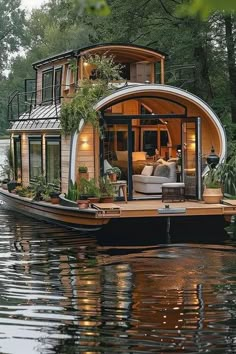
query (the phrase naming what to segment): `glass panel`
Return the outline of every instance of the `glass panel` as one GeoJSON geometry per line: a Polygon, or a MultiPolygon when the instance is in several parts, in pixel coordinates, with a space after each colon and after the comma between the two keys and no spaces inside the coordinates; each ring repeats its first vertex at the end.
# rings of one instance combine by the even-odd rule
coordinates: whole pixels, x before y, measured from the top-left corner
{"type": "Polygon", "coordinates": [[[32,179],[42,174],[42,146],[41,139],[39,140],[29,140],[29,147],[30,167],[30,179],[32,179]]]}
{"type": "Polygon", "coordinates": [[[148,156],[154,156],[155,154],[155,150],[157,149],[158,145],[158,131],[156,130],[146,130],[144,131],[143,132],[143,145],[142,150],[146,152],[148,156]]]}
{"type": "Polygon", "coordinates": [[[56,183],[57,181],[55,180],[60,180],[61,169],[60,156],[60,140],[48,140],[47,138],[46,143],[46,176],[47,182],[52,183],[56,183]]]}
{"type": "Polygon", "coordinates": [[[14,161],[15,173],[15,177],[16,181],[21,182],[22,178],[22,168],[21,151],[21,141],[18,137],[17,140],[15,137],[14,142],[14,161]]]}
{"type": "Polygon", "coordinates": [[[122,179],[127,179],[128,153],[128,129],[127,125],[115,124],[108,124],[105,131],[104,148],[104,173],[109,167],[109,169],[115,166],[121,168],[121,174],[122,179]]]}
{"type": "Polygon", "coordinates": [[[56,102],[60,102],[61,94],[61,81],[62,73],[62,69],[60,68],[61,69],[56,69],[55,74],[55,98],[56,102]]]}
{"type": "Polygon", "coordinates": [[[167,147],[168,145],[168,132],[165,130],[161,130],[160,133],[160,143],[161,147],[167,147]]]}
{"type": "Polygon", "coordinates": [[[188,196],[192,196],[196,197],[197,189],[197,177],[196,154],[196,141],[195,124],[194,122],[190,122],[188,123],[184,123],[182,128],[183,146],[184,173],[185,189],[185,194],[188,196]]]}
{"type": "Polygon", "coordinates": [[[43,74],[43,78],[42,95],[42,101],[45,102],[52,101],[53,97],[53,70],[49,70],[51,71],[44,72],[43,74]]]}

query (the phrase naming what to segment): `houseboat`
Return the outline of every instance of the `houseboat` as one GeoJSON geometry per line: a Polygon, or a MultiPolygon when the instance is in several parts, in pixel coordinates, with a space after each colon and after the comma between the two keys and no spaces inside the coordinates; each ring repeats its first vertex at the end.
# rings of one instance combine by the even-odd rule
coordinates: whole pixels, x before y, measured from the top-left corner
{"type": "MultiPolygon", "coordinates": [[[[100,44],[65,52],[33,63],[36,75],[35,80],[25,80],[25,93],[16,92],[9,99],[8,111],[10,126],[9,130],[14,164],[14,179],[26,186],[38,176],[44,175],[49,183],[59,178],[62,193],[68,193],[69,181],[76,181],[79,166],[87,166],[89,177],[97,179],[105,174],[107,169],[116,166],[121,170],[121,186],[126,186],[127,194],[121,190],[117,199],[121,200],[125,198],[129,201],[140,201],[161,198],[162,182],[180,182],[185,184],[185,199],[202,200],[202,178],[206,165],[206,158],[213,148],[220,161],[224,160],[226,153],[226,138],[224,130],[219,119],[212,109],[200,98],[185,90],[165,84],[165,53],[144,46],[118,43],[100,44]],[[60,118],[62,104],[74,97],[84,79],[94,80],[94,66],[90,64],[87,58],[96,55],[111,55],[115,62],[121,64],[123,81],[105,97],[100,99],[94,108],[97,113],[100,131],[92,125],[81,120],[79,128],[72,134],[63,134],[60,118]],[[166,169],[157,168],[161,160],[169,168],[168,175],[166,169]]],[[[109,219],[109,212],[99,219],[97,212],[91,211],[89,218],[104,221],[109,219]]],[[[1,197],[9,203],[10,193],[1,190],[1,197]]],[[[87,212],[80,210],[80,226],[84,217],[88,225],[87,212]]],[[[19,196],[13,196],[12,206],[18,204],[19,196]]],[[[49,211],[44,209],[41,216],[46,216],[49,211]]],[[[28,205],[27,213],[31,213],[28,205]]]]}

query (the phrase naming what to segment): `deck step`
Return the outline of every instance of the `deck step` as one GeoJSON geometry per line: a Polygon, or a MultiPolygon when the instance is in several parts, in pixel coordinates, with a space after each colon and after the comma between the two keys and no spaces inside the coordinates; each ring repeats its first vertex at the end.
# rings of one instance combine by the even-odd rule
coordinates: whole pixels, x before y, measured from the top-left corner
{"type": "Polygon", "coordinates": [[[97,215],[102,216],[107,216],[105,217],[112,216],[118,216],[121,214],[121,210],[120,206],[117,205],[112,203],[93,203],[91,207],[97,210],[97,215]]]}

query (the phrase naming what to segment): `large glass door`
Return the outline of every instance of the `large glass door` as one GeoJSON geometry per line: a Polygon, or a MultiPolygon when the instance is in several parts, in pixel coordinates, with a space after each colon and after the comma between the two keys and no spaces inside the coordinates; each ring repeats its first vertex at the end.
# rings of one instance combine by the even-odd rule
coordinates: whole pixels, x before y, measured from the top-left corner
{"type": "Polygon", "coordinates": [[[104,128],[104,138],[102,142],[103,167],[103,171],[105,174],[107,170],[113,167],[118,167],[121,172],[120,180],[126,181],[127,185],[128,193],[128,199],[132,199],[132,151],[134,150],[135,138],[134,131],[132,131],[132,126],[131,121],[124,122],[124,120],[115,119],[107,119],[104,128]]]}
{"type": "Polygon", "coordinates": [[[201,166],[201,121],[199,117],[182,121],[182,179],[185,184],[185,195],[190,198],[194,198],[201,199],[202,192],[201,173],[202,175],[201,166]]]}

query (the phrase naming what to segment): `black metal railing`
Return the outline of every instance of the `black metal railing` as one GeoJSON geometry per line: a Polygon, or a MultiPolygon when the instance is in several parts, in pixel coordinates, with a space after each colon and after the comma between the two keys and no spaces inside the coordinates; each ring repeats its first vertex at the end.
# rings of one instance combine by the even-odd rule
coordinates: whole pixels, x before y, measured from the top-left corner
{"type": "MultiPolygon", "coordinates": [[[[61,102],[64,98],[71,99],[73,95],[68,96],[68,92],[72,93],[75,92],[74,84],[70,86],[66,85],[55,85],[46,88],[46,87],[40,90],[28,92],[21,92],[17,90],[12,93],[11,94],[8,99],[8,121],[12,122],[16,121],[25,114],[25,119],[30,119],[32,113],[36,107],[45,107],[44,111],[46,112],[46,107],[49,105],[55,105],[55,111],[57,111],[57,107],[61,102]],[[49,98],[43,94],[47,88],[51,89],[52,94],[49,98]]],[[[43,116],[42,119],[46,119],[43,116]]]]}

